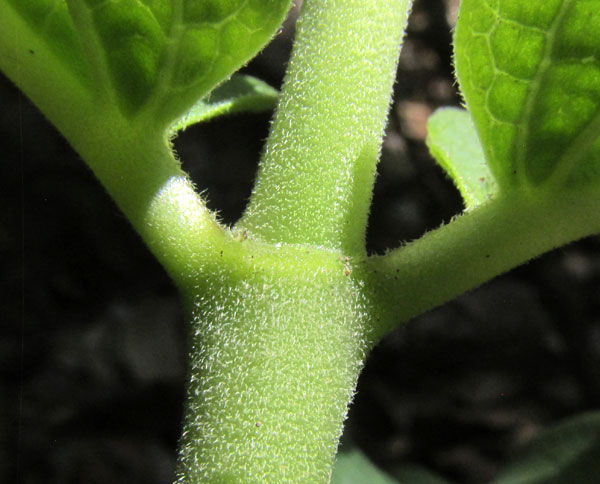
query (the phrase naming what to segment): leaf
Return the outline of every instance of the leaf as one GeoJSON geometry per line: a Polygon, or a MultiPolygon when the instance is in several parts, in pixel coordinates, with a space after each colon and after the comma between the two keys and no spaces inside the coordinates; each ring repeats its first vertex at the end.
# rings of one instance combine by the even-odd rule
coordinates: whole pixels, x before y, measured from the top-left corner
{"type": "Polygon", "coordinates": [[[600,475],[600,412],[596,411],[577,416],[546,430],[531,441],[522,449],[518,457],[501,475],[495,484],[562,484],[566,483],[589,484],[596,484],[600,475]]]}
{"type": "Polygon", "coordinates": [[[436,111],[428,120],[428,135],[426,141],[428,148],[438,163],[452,180],[461,193],[467,210],[474,208],[489,199],[496,191],[496,184],[492,174],[487,164],[471,117],[467,111],[454,108],[444,108],[436,111]]]}
{"type": "Polygon", "coordinates": [[[353,449],[349,451],[343,451],[338,454],[334,468],[330,484],[430,484],[449,484],[449,482],[420,466],[412,465],[403,466],[398,470],[394,472],[396,479],[382,471],[371,462],[361,451],[353,449]]]}
{"type": "Polygon", "coordinates": [[[6,2],[13,7],[39,36],[44,37],[57,57],[84,83],[91,83],[91,73],[85,61],[84,47],[74,26],[65,0],[0,0],[6,2]]]}
{"type": "Polygon", "coordinates": [[[414,465],[407,465],[409,466],[404,466],[394,474],[398,477],[399,481],[405,484],[450,484],[448,481],[420,466],[414,465]]]}
{"type": "Polygon", "coordinates": [[[200,100],[188,111],[175,122],[171,128],[172,133],[182,130],[194,124],[212,119],[218,116],[242,112],[258,112],[273,109],[278,99],[278,91],[259,79],[247,75],[235,74],[230,79],[210,93],[207,98],[200,100]]]}
{"type": "Polygon", "coordinates": [[[256,54],[272,36],[283,21],[292,0],[0,0],[9,2],[54,49],[57,55],[70,69],[80,72],[80,78],[102,83],[99,88],[114,95],[123,113],[131,117],[148,106],[151,112],[148,117],[166,122],[172,120],[213,89],[256,54]]]}
{"type": "Polygon", "coordinates": [[[336,460],[330,484],[399,484],[398,482],[380,470],[366,457],[358,450],[343,452],[339,453],[336,460]]]}
{"type": "Polygon", "coordinates": [[[455,35],[455,60],[457,76],[468,108],[472,115],[487,159],[499,185],[503,187],[523,183],[530,186],[538,186],[545,183],[580,185],[600,181],[600,45],[597,38],[600,31],[600,0],[554,0],[534,1],[512,0],[462,0],[455,35]]]}

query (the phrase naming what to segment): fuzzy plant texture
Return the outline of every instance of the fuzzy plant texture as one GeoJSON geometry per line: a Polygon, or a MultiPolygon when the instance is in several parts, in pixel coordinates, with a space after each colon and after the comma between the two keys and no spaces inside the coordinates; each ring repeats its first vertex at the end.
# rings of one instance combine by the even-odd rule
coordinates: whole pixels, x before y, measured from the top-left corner
{"type": "MultiPolygon", "coordinates": [[[[329,483],[339,438],[360,369],[369,350],[395,326],[553,248],[600,231],[600,14],[600,0],[462,0],[455,35],[455,68],[467,110],[441,109],[429,121],[428,147],[464,197],[465,212],[446,225],[380,257],[366,255],[365,234],[373,184],[410,0],[304,0],[294,48],[281,94],[255,78],[234,74],[277,33],[291,4],[290,0],[0,0],[0,67],[39,108],[83,158],[178,286],[190,321],[189,383],[176,482],[225,484],[292,483],[329,483]],[[171,141],[181,129],[222,114],[268,108],[278,103],[246,212],[233,227],[226,227],[209,211],[173,152],[171,141]]],[[[526,463],[529,481],[509,473],[506,482],[537,482],[526,463]]],[[[348,472],[334,482],[356,482],[357,473],[348,472]]]]}

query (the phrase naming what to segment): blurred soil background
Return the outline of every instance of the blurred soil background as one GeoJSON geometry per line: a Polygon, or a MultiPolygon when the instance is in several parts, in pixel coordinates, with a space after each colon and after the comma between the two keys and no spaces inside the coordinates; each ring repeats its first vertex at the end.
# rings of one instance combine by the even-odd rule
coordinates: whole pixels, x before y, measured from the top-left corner
{"type": "MultiPolygon", "coordinates": [[[[186,340],[184,321],[173,286],[106,194],[70,147],[6,79],[0,79],[0,263],[0,482],[32,484],[171,484],[184,389],[186,340]]],[[[600,406],[600,238],[591,238],[552,252],[400,327],[374,350],[360,379],[344,438],[344,445],[358,445],[377,463],[392,473],[405,466],[422,466],[455,483],[474,484],[490,482],[520,444],[554,421],[600,406]]],[[[424,144],[426,118],[438,106],[460,104],[452,76],[450,38],[459,0],[417,0],[401,59],[376,187],[368,237],[369,249],[376,254],[415,238],[449,220],[461,210],[460,196],[429,156],[424,144]]],[[[259,154],[268,132],[271,113],[230,117],[186,130],[174,143],[187,169],[227,224],[239,218],[250,192],[259,154]]],[[[245,69],[277,87],[281,83],[294,31],[291,21],[273,43],[245,69]]]]}

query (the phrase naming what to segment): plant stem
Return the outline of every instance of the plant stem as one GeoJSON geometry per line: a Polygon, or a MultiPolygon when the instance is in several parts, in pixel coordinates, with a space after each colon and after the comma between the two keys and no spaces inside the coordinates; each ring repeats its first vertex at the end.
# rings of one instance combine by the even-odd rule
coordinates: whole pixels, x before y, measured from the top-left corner
{"type": "Polygon", "coordinates": [[[344,260],[338,253],[290,247],[276,248],[247,240],[224,249],[221,264],[211,274],[203,273],[187,304],[193,314],[190,382],[177,482],[190,484],[205,483],[258,484],[266,483],[297,484],[324,484],[328,482],[343,423],[365,355],[371,345],[361,289],[347,272],[344,260]]]}
{"type": "Polygon", "coordinates": [[[356,271],[365,282],[377,322],[377,332],[381,336],[398,325],[459,295],[529,260],[555,248],[600,231],[600,195],[597,189],[556,192],[552,194],[527,194],[514,192],[495,198],[418,239],[383,256],[371,257],[357,265],[356,271]]]}
{"type": "Polygon", "coordinates": [[[409,8],[407,0],[306,0],[299,24],[296,44],[278,113],[268,143],[248,210],[236,228],[239,234],[249,233],[221,252],[221,263],[199,272],[193,292],[188,292],[188,306],[193,316],[191,376],[178,473],[180,483],[328,483],[343,423],[365,355],[372,344],[370,318],[361,282],[353,277],[346,255],[365,254],[364,237],[376,161],[385,123],[401,37],[409,8]]]}
{"type": "Polygon", "coordinates": [[[342,250],[349,255],[365,253],[364,238],[375,170],[393,85],[399,49],[411,1],[405,0],[306,0],[298,24],[294,50],[284,85],[281,100],[263,158],[248,209],[238,226],[263,241],[306,244],[342,250]]]}
{"type": "Polygon", "coordinates": [[[98,109],[93,121],[74,130],[70,127],[64,130],[73,146],[82,156],[151,250],[182,290],[194,283],[198,272],[218,260],[219,252],[231,239],[230,233],[218,224],[213,214],[208,209],[174,156],[162,130],[154,130],[150,127],[131,126],[114,111],[105,113],[98,109]]]}

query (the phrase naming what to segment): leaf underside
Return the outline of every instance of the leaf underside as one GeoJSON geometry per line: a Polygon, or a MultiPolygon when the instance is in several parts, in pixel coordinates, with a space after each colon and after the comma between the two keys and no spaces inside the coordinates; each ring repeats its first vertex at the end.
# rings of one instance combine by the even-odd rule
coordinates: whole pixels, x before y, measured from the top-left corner
{"type": "Polygon", "coordinates": [[[600,182],[600,43],[597,36],[600,31],[600,0],[462,0],[455,36],[455,61],[457,74],[467,106],[473,117],[486,157],[500,187],[521,184],[537,186],[550,182],[557,184],[578,186],[600,182]]]}
{"type": "Polygon", "coordinates": [[[522,448],[514,462],[507,467],[495,484],[531,484],[596,483],[600,474],[600,412],[595,411],[575,417],[557,425],[543,432],[522,448]]]}
{"type": "Polygon", "coordinates": [[[259,79],[247,75],[235,74],[230,79],[211,92],[207,97],[200,100],[195,104],[171,126],[170,131],[174,133],[197,123],[204,122],[219,116],[241,112],[259,112],[274,109],[278,99],[278,91],[259,79]]]}
{"type": "Polygon", "coordinates": [[[93,86],[107,91],[114,96],[124,114],[132,116],[149,103],[154,104],[158,117],[174,119],[249,60],[271,37],[282,22],[291,2],[287,0],[6,0],[12,5],[53,49],[58,59],[85,84],[104,82],[102,86],[93,86]]]}
{"type": "Polygon", "coordinates": [[[338,454],[334,467],[330,484],[432,484],[449,484],[447,481],[423,467],[416,465],[406,465],[394,470],[395,478],[385,473],[370,461],[367,456],[357,449],[353,449],[348,451],[342,451],[338,454]]]}
{"type": "Polygon", "coordinates": [[[486,161],[471,117],[468,112],[462,109],[450,108],[444,108],[436,111],[429,119],[427,124],[428,132],[426,143],[432,155],[453,181],[460,192],[465,204],[465,208],[469,210],[483,203],[494,195],[497,189],[495,181],[486,161]]]}
{"type": "Polygon", "coordinates": [[[345,452],[338,453],[330,484],[361,484],[365,483],[376,484],[400,484],[396,480],[381,471],[361,452],[356,450],[345,452]]]}

